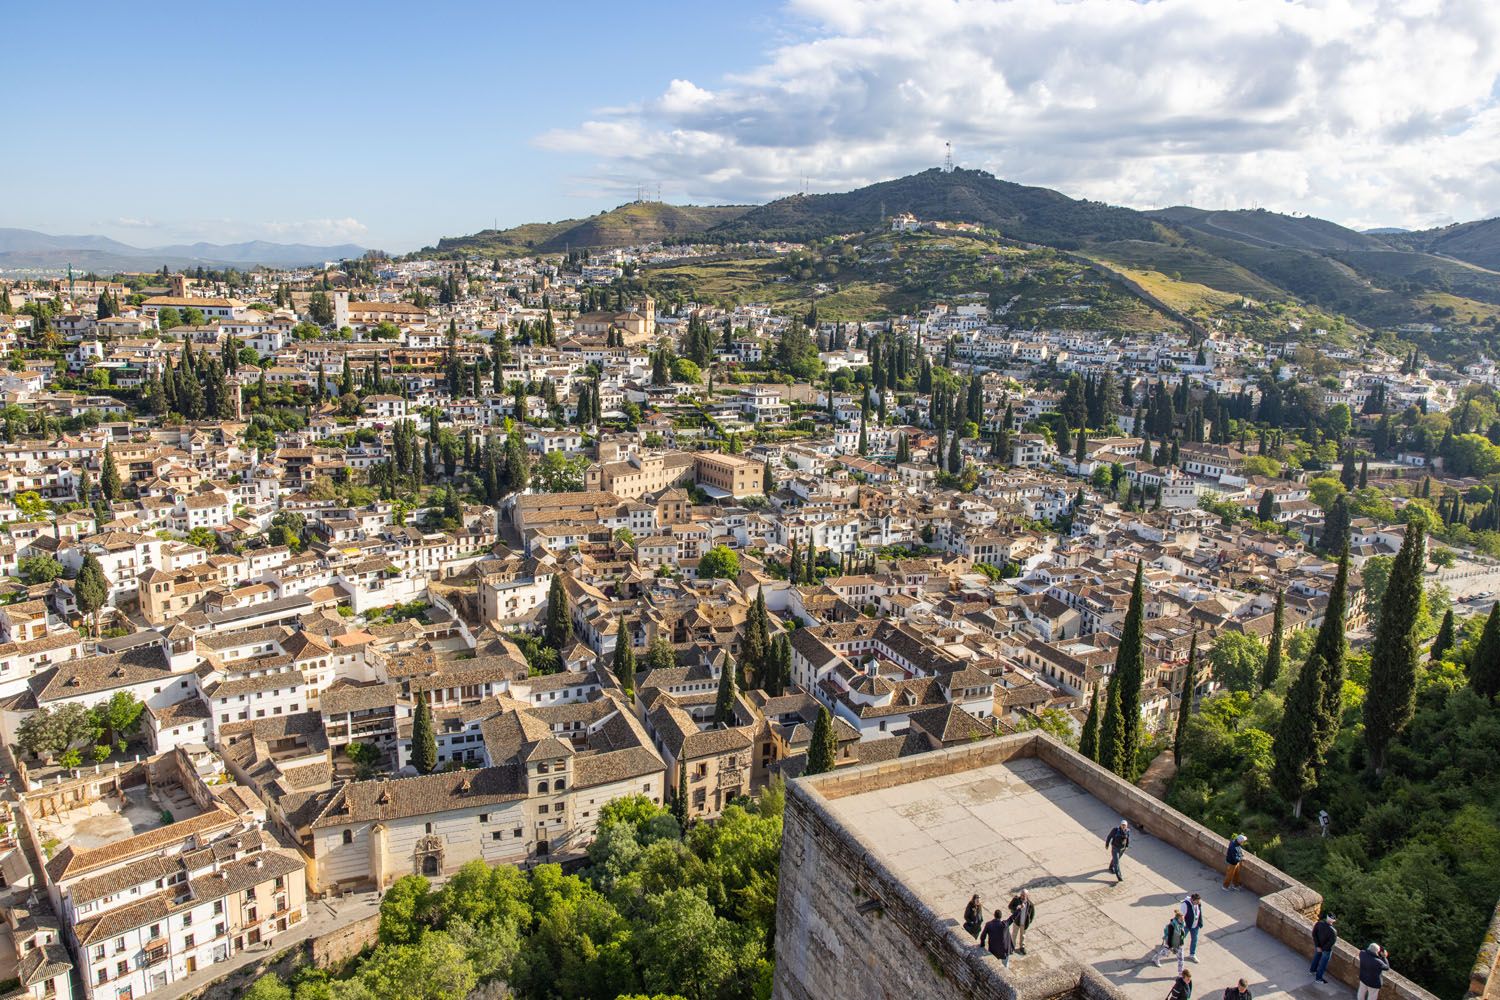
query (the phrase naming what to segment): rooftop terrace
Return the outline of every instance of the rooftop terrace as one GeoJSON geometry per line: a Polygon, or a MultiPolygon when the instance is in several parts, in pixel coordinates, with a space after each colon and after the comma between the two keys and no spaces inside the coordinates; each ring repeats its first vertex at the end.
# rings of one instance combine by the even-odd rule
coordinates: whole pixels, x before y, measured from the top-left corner
{"type": "MultiPolygon", "coordinates": [[[[1196,996],[1214,998],[1243,975],[1256,999],[1345,997],[1352,988],[1357,952],[1341,941],[1324,987],[1313,983],[1308,972],[1311,924],[1321,907],[1321,896],[1252,856],[1244,866],[1244,891],[1221,890],[1225,840],[1043,735],[1024,733],[967,746],[800,779],[789,788],[778,912],[777,997],[783,1000],[881,995],[894,997],[1115,998],[1162,1000],[1176,975],[1175,960],[1150,961],[1174,906],[1193,890],[1202,893],[1206,922],[1192,970],[1196,996]],[[960,925],[969,896],[979,893],[987,911],[1001,908],[1024,886],[1038,910],[1026,940],[1028,955],[1013,957],[1008,970],[976,945],[960,925]],[[1135,829],[1120,885],[1109,872],[1104,836],[1123,816],[1135,829]]],[[[1387,976],[1386,1000],[1432,1000],[1431,995],[1398,975],[1387,976]]]]}

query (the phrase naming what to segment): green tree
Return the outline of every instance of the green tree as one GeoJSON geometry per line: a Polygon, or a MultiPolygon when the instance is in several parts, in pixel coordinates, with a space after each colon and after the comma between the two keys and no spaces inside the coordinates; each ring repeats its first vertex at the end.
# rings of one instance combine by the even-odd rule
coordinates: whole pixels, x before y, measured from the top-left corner
{"type": "Polygon", "coordinates": [[[568,597],[561,572],[554,572],[549,590],[544,631],[544,639],[547,646],[559,651],[563,650],[573,633],[568,597]]]}
{"type": "Polygon", "coordinates": [[[17,568],[21,577],[29,584],[49,583],[63,575],[64,570],[61,564],[49,554],[41,553],[18,560],[17,568]]]}
{"type": "Polygon", "coordinates": [[[1192,713],[1193,702],[1197,684],[1197,636],[1195,632],[1192,638],[1179,701],[1179,710],[1174,733],[1173,750],[1174,763],[1180,767],[1182,761],[1183,744],[1187,730],[1188,721],[1192,713]]]}
{"type": "Polygon", "coordinates": [[[1143,564],[1138,560],[1131,596],[1122,630],[1112,683],[1119,685],[1119,710],[1122,753],[1119,774],[1131,779],[1138,748],[1141,742],[1141,698],[1145,669],[1143,636],[1144,630],[1144,605],[1143,564]]]}
{"type": "Polygon", "coordinates": [[[1317,771],[1323,760],[1318,733],[1319,719],[1324,700],[1323,691],[1324,665],[1320,654],[1315,650],[1304,664],[1288,693],[1281,720],[1273,744],[1274,763],[1272,780],[1280,794],[1293,804],[1293,816],[1300,817],[1303,798],[1317,784],[1317,771]]]}
{"type": "Polygon", "coordinates": [[[292,990],[273,971],[257,978],[241,995],[242,1000],[293,1000],[292,990]]]}
{"type": "Polygon", "coordinates": [[[437,748],[434,724],[431,712],[425,693],[418,691],[414,715],[411,742],[411,763],[420,774],[429,774],[437,767],[437,748]]]}
{"type": "Polygon", "coordinates": [[[753,930],[716,915],[702,889],[680,887],[647,897],[638,930],[638,952],[643,982],[647,990],[676,993],[690,1000],[706,1000],[743,994],[744,986],[756,979],[765,953],[753,930]]]}
{"type": "Polygon", "coordinates": [[[41,498],[40,494],[35,491],[24,491],[16,495],[13,502],[24,519],[28,521],[39,521],[49,519],[53,512],[51,504],[41,498]]]}
{"type": "Polygon", "coordinates": [[[1493,703],[1500,692],[1500,603],[1493,604],[1483,627],[1480,637],[1468,665],[1469,682],[1474,691],[1493,703]]]}
{"type": "Polygon", "coordinates": [[[648,647],[645,660],[648,671],[670,669],[677,666],[677,660],[674,648],[665,635],[660,634],[653,638],[648,647]]]}
{"type": "Polygon", "coordinates": [[[613,668],[616,678],[627,698],[633,697],[635,681],[635,658],[630,633],[623,623],[616,637],[613,661],[613,668]]]}
{"type": "Polygon", "coordinates": [[[1089,709],[1083,726],[1079,744],[1079,753],[1091,760],[1098,761],[1099,755],[1099,730],[1100,726],[1098,689],[1096,685],[1091,694],[1089,709]]]}
{"type": "Polygon", "coordinates": [[[407,875],[397,879],[382,897],[379,914],[378,940],[383,945],[412,943],[420,937],[433,902],[429,880],[419,875],[407,875]]]}
{"type": "Polygon", "coordinates": [[[1212,674],[1223,686],[1236,691],[1253,691],[1262,674],[1267,651],[1255,636],[1239,631],[1226,630],[1218,637],[1209,655],[1212,674]]]}
{"type": "Polygon", "coordinates": [[[737,690],[735,680],[736,667],[733,658],[726,653],[718,682],[713,723],[719,727],[729,727],[736,723],[735,707],[737,690]]]}
{"type": "Polygon", "coordinates": [[[1415,709],[1419,638],[1416,624],[1422,613],[1423,587],[1422,575],[1425,564],[1425,534],[1420,524],[1409,524],[1382,600],[1371,651],[1369,684],[1364,704],[1365,736],[1372,766],[1377,774],[1384,773],[1390,743],[1409,724],[1415,709]]]}
{"type": "Polygon", "coordinates": [[[820,705],[810,742],[804,774],[811,775],[824,773],[834,768],[837,754],[837,747],[832,718],[826,707],[820,705]]]}
{"type": "Polygon", "coordinates": [[[1100,725],[1096,760],[1102,766],[1114,773],[1123,775],[1127,764],[1124,722],[1121,717],[1119,678],[1115,675],[1107,682],[1104,717],[1100,725]]]}
{"type": "Polygon", "coordinates": [[[736,552],[724,545],[716,545],[710,549],[700,558],[698,570],[698,579],[736,579],[740,571],[739,558],[736,552]]]}
{"type": "Polygon", "coordinates": [[[97,557],[90,553],[85,556],[73,586],[74,597],[80,611],[83,615],[92,619],[93,630],[97,635],[98,627],[98,614],[108,601],[109,587],[97,557]]]}
{"type": "Polygon", "coordinates": [[[145,706],[130,691],[118,691],[97,712],[97,718],[103,729],[109,736],[109,742],[113,744],[118,751],[122,752],[126,749],[128,738],[139,729],[143,712],[145,706]]]}
{"type": "Polygon", "coordinates": [[[1284,647],[1284,592],[1278,591],[1273,616],[1273,623],[1269,646],[1261,669],[1260,685],[1262,690],[1272,690],[1278,682],[1283,669],[1284,647]]]}
{"type": "Polygon", "coordinates": [[[100,488],[106,501],[112,503],[120,499],[123,494],[121,482],[112,452],[111,446],[107,442],[103,454],[100,484],[100,488]]]}
{"type": "Polygon", "coordinates": [[[685,757],[678,760],[678,773],[670,805],[670,812],[684,831],[688,826],[689,815],[688,778],[685,757]]]}
{"type": "Polygon", "coordinates": [[[1342,722],[1343,704],[1343,688],[1346,670],[1347,646],[1346,627],[1347,589],[1349,562],[1347,545],[1340,560],[1325,612],[1325,618],[1317,634],[1313,649],[1319,659],[1324,674],[1321,688],[1322,706],[1316,718],[1316,731],[1318,739],[1318,757],[1320,764],[1332,748],[1342,722]]]}
{"type": "Polygon", "coordinates": [[[359,979],[373,996],[404,1000],[445,1000],[467,996],[478,982],[472,963],[451,936],[441,931],[427,931],[413,944],[389,945],[377,948],[360,968],[359,979]]]}
{"type": "Polygon", "coordinates": [[[96,743],[101,733],[95,714],[81,704],[66,702],[53,709],[43,707],[25,718],[16,729],[16,744],[31,755],[50,760],[58,759],[77,747],[96,743]]]}
{"type": "Polygon", "coordinates": [[[1438,631],[1433,641],[1430,652],[1430,657],[1433,662],[1440,661],[1443,657],[1454,645],[1455,634],[1454,613],[1451,607],[1445,611],[1438,631]]]}
{"type": "Polygon", "coordinates": [[[1257,519],[1264,522],[1270,522],[1275,520],[1276,508],[1274,493],[1273,489],[1267,488],[1260,496],[1257,509],[1257,519]]]}
{"type": "Polygon", "coordinates": [[[335,318],[332,303],[326,292],[320,290],[313,292],[310,298],[308,308],[308,316],[311,322],[323,327],[332,326],[335,318]]]}

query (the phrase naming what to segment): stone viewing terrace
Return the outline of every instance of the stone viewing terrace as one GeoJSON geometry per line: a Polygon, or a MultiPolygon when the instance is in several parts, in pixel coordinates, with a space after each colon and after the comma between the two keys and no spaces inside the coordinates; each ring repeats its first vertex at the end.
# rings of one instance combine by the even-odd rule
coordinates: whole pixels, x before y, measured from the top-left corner
{"type": "MultiPolygon", "coordinates": [[[[794,781],[788,796],[778,911],[776,996],[785,1000],[845,997],[1105,997],[1162,1000],[1175,977],[1175,960],[1149,961],[1174,906],[1193,890],[1202,893],[1206,921],[1193,971],[1195,996],[1213,1000],[1243,975],[1256,999],[1344,997],[1352,992],[1358,955],[1342,940],[1323,987],[1309,976],[1310,929],[1322,902],[1317,893],[1251,856],[1244,865],[1244,891],[1220,890],[1226,841],[1042,734],[1025,733],[964,747],[794,781]],[[1026,887],[1038,911],[1026,941],[1028,955],[1012,957],[1009,970],[979,948],[959,925],[969,896],[979,892],[988,914],[1026,887]],[[1134,827],[1122,885],[1109,874],[1104,835],[1123,817],[1134,827]]],[[[1384,1000],[1430,1000],[1431,995],[1399,976],[1388,975],[1384,1000]]]]}

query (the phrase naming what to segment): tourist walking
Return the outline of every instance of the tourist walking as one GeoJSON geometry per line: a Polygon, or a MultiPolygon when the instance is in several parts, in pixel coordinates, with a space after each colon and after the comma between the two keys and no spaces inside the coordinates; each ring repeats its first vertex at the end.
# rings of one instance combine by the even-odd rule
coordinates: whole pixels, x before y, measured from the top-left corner
{"type": "Polygon", "coordinates": [[[1331,914],[1324,913],[1312,929],[1312,937],[1315,949],[1311,965],[1309,970],[1317,983],[1326,983],[1325,974],[1337,940],[1336,917],[1331,914]]]}
{"type": "Polygon", "coordinates": [[[1384,973],[1390,969],[1388,953],[1377,943],[1371,943],[1366,950],[1360,953],[1359,972],[1359,985],[1355,1000],[1377,1000],[1382,986],[1384,973]]]}
{"type": "Polygon", "coordinates": [[[1317,817],[1320,829],[1320,836],[1324,838],[1328,837],[1330,818],[1329,813],[1325,810],[1320,810],[1317,817]]]}
{"type": "Polygon", "coordinates": [[[1115,875],[1118,883],[1123,881],[1121,858],[1130,845],[1130,833],[1128,821],[1121,820],[1117,827],[1112,829],[1105,838],[1105,842],[1111,853],[1109,872],[1115,875]]]}
{"type": "Polygon", "coordinates": [[[974,894],[964,910],[963,928],[973,937],[977,939],[982,929],[984,923],[982,903],[978,894],[974,894]]]}
{"type": "Polygon", "coordinates": [[[1022,955],[1026,954],[1024,943],[1026,932],[1035,915],[1035,907],[1030,898],[1028,890],[1024,888],[1009,902],[1010,918],[1014,948],[1016,953],[1022,955]]]}
{"type": "Polygon", "coordinates": [[[1244,845],[1248,838],[1243,834],[1238,834],[1229,844],[1225,856],[1226,870],[1222,886],[1224,890],[1237,891],[1241,884],[1241,866],[1243,862],[1245,852],[1244,845]]]}
{"type": "Polygon", "coordinates": [[[1189,937],[1189,960],[1196,962],[1196,950],[1198,943],[1199,935],[1204,923],[1201,897],[1200,893],[1195,892],[1181,901],[1181,908],[1184,921],[1189,937]]]}
{"type": "Polygon", "coordinates": [[[996,909],[993,914],[993,919],[986,923],[979,937],[979,944],[984,947],[1007,968],[1014,947],[1007,920],[1003,918],[1000,910],[996,909]]]}
{"type": "Polygon", "coordinates": [[[1174,982],[1165,1000],[1191,1000],[1193,986],[1191,972],[1187,970],[1181,970],[1174,982]]]}
{"type": "Polygon", "coordinates": [[[1162,944],[1153,955],[1152,962],[1158,967],[1164,954],[1171,954],[1176,956],[1176,967],[1179,974],[1184,971],[1184,957],[1183,946],[1188,934],[1181,911],[1174,908],[1170,919],[1163,930],[1162,944]]]}
{"type": "Polygon", "coordinates": [[[1240,978],[1236,985],[1228,987],[1223,991],[1223,1000],[1252,1000],[1252,995],[1244,978],[1240,978]]]}

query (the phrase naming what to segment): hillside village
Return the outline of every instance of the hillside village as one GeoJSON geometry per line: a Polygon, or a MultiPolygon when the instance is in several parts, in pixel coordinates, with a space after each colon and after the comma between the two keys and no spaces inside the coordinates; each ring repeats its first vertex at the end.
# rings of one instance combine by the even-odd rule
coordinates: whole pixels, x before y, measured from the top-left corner
{"type": "MultiPolygon", "coordinates": [[[[1347,542],[1346,630],[1367,639],[1373,612],[1363,569],[1386,571],[1416,516],[1434,538],[1421,567],[1435,607],[1474,608],[1500,588],[1500,502],[1484,479],[1500,468],[1495,367],[1479,359],[1462,371],[1368,345],[1330,348],[1325,332],[1292,321],[1272,339],[1161,318],[1160,329],[1127,332],[1019,321],[981,290],[859,324],[755,302],[658,301],[643,278],[711,251],[654,245],[591,253],[364,260],[290,271],[160,273],[14,281],[1,285],[0,728],[11,787],[0,859],[7,935],[0,970],[17,996],[163,997],[298,933],[339,900],[416,873],[439,881],[473,860],[524,867],[582,861],[607,803],[641,795],[688,823],[710,819],[785,777],[932,752],[1037,727],[1077,745],[1113,672],[1139,567],[1145,595],[1141,724],[1163,751],[1184,703],[1240,684],[1213,654],[1321,627],[1347,542]]],[[[918,235],[927,224],[907,214],[890,223],[892,240],[918,235]]],[[[762,243],[755,255],[793,255],[798,245],[762,243]]]]}

